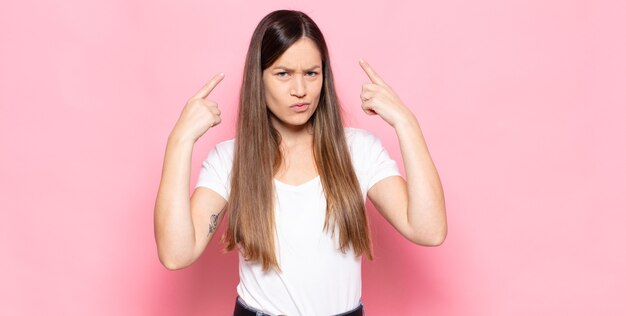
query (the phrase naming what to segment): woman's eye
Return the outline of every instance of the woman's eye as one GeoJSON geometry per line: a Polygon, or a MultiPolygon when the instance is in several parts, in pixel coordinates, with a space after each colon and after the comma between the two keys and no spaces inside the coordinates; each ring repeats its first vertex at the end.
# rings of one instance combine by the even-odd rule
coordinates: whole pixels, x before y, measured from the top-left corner
{"type": "Polygon", "coordinates": [[[279,77],[286,77],[287,73],[288,72],[278,72],[276,75],[279,77]]]}
{"type": "Polygon", "coordinates": [[[318,75],[318,73],[313,71],[309,71],[311,72],[308,72],[308,74],[310,77],[314,77],[318,75]]]}

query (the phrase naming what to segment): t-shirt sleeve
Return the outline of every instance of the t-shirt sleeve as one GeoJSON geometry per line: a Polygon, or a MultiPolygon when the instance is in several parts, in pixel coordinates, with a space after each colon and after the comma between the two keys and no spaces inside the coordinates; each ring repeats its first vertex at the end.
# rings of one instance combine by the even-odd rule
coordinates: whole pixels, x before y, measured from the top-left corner
{"type": "Polygon", "coordinates": [[[232,160],[228,152],[219,145],[209,151],[207,158],[202,162],[202,166],[198,176],[197,182],[195,188],[202,187],[208,188],[214,191],[228,201],[228,197],[230,189],[230,173],[232,166],[232,160]]]}
{"type": "Polygon", "coordinates": [[[400,176],[400,174],[396,161],[391,158],[378,137],[371,133],[367,133],[365,143],[368,148],[365,149],[368,157],[366,161],[367,165],[366,173],[367,189],[368,190],[381,180],[391,176],[400,176]]]}

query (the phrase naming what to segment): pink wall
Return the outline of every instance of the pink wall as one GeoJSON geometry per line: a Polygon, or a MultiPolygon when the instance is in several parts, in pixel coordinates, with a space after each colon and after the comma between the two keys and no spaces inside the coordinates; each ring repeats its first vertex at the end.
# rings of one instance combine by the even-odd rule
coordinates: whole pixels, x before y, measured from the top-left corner
{"type": "Polygon", "coordinates": [[[369,315],[626,315],[625,231],[626,214],[626,7],[623,1],[446,1],[412,2],[272,1],[260,5],[241,1],[220,2],[86,1],[59,1],[14,1],[0,5],[0,209],[0,315],[228,315],[232,310],[238,276],[236,253],[223,254],[215,239],[198,262],[184,270],[169,272],[158,261],[153,233],[153,208],[160,175],[166,139],[186,100],[214,74],[223,70],[227,76],[212,96],[222,105],[224,123],[197,142],[193,156],[193,184],[207,151],[216,142],[232,136],[236,102],[245,51],[255,24],[268,12],[282,7],[307,11],[320,25],[329,43],[339,89],[351,126],[370,128],[381,137],[394,158],[401,159],[393,130],[377,117],[367,117],[359,108],[360,86],[366,79],[356,61],[363,56],[417,114],[445,188],[449,229],[447,241],[439,248],[418,247],[404,239],[372,208],[376,261],[364,261],[363,300],[369,315]]]}

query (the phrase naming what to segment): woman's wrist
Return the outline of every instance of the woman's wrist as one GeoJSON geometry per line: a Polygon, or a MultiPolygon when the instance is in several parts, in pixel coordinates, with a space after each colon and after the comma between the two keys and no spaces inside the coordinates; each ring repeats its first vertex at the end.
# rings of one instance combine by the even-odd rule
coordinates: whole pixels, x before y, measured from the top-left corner
{"type": "Polygon", "coordinates": [[[395,130],[410,128],[419,128],[419,124],[417,120],[413,114],[405,116],[400,120],[394,122],[393,126],[395,130]]]}
{"type": "Polygon", "coordinates": [[[195,142],[195,140],[180,134],[175,131],[172,131],[168,137],[168,144],[189,144],[193,145],[195,142]]]}

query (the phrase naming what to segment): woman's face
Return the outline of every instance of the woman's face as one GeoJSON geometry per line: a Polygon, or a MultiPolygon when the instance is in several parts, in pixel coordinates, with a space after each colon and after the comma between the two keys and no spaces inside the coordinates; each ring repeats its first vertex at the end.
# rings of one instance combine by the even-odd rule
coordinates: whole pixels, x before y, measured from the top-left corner
{"type": "Polygon", "coordinates": [[[272,114],[271,118],[274,127],[278,129],[282,127],[291,129],[300,127],[306,124],[317,108],[323,83],[321,54],[315,43],[307,37],[303,37],[291,46],[269,67],[263,71],[263,79],[265,96],[267,105],[272,114]]]}

